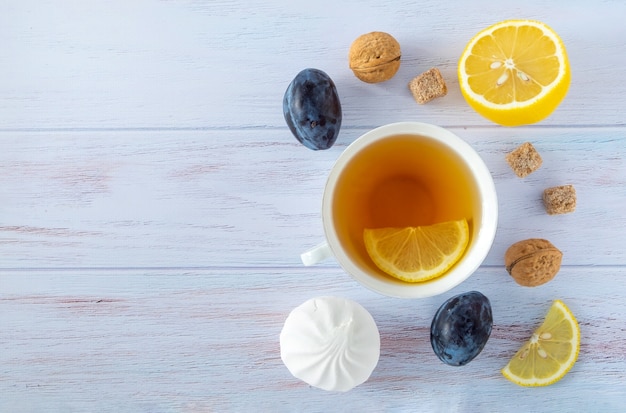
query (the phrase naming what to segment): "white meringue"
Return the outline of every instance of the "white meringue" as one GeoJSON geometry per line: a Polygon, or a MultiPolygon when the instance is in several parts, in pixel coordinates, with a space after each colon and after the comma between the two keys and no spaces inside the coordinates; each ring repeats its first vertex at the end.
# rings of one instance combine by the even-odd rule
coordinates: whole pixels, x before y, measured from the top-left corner
{"type": "Polygon", "coordinates": [[[366,381],[370,376],[378,362],[380,353],[380,336],[375,321],[368,311],[356,302],[338,297],[317,297],[309,300],[294,309],[287,318],[280,335],[281,358],[293,376],[315,387],[331,391],[347,391],[366,381]]]}

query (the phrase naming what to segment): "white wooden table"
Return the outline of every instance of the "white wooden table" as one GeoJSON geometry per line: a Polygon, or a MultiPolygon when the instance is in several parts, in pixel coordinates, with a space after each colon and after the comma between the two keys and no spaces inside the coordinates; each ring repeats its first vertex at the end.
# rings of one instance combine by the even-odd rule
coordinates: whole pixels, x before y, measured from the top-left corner
{"type": "Polygon", "coordinates": [[[336,411],[623,411],[626,405],[626,65],[626,4],[622,1],[474,1],[344,1],[288,2],[279,0],[185,1],[74,1],[6,0],[0,6],[0,412],[109,412],[336,411]],[[387,123],[412,120],[432,123],[448,128],[473,145],[492,171],[499,195],[500,219],[496,241],[484,265],[466,282],[442,296],[418,300],[389,299],[362,288],[331,261],[307,269],[300,264],[299,253],[322,240],[321,197],[326,174],[341,151],[364,131],[387,123]],[[457,86],[456,63],[467,41],[479,30],[505,18],[531,18],[547,22],[563,37],[574,74],[568,97],[550,118],[532,127],[504,128],[484,120],[466,105],[457,86]],[[381,333],[381,360],[368,382],[347,393],[328,393],[294,379],[280,360],[278,336],[288,312],[306,300],[320,295],[338,295],[358,301],[373,314],[381,333]],[[547,388],[525,389],[508,382],[498,371],[540,322],[554,298],[562,298],[578,318],[582,332],[580,356],[572,371],[560,382],[547,388]],[[282,115],[282,95],[295,74],[308,66],[324,70],[336,81],[345,116],[339,140],[329,151],[312,152],[291,137],[282,115]],[[490,297],[494,314],[493,334],[479,358],[458,369],[441,364],[430,348],[428,332],[433,313],[449,296],[474,289],[490,297]],[[377,85],[362,84],[347,68],[347,51],[354,37],[373,30],[387,31],[399,39],[403,52],[401,69],[393,80],[377,85]],[[517,286],[504,270],[503,253],[512,242],[531,237],[547,238],[564,252],[563,267],[554,281],[534,289],[517,286]],[[419,107],[405,86],[412,77],[436,65],[450,86],[446,97],[419,107]],[[524,180],[514,177],[503,156],[523,141],[531,141],[544,157],[542,168],[524,180]],[[578,210],[563,216],[547,216],[540,201],[543,188],[572,183],[578,191],[578,210]]]}

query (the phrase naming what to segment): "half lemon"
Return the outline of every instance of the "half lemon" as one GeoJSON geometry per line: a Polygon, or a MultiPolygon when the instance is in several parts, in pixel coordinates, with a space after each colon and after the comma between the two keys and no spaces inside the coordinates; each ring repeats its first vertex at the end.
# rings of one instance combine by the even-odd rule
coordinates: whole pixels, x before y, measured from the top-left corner
{"type": "Polygon", "coordinates": [[[515,126],[535,123],[542,120],[551,114],[561,102],[567,93],[571,79],[571,71],[565,48],[561,39],[551,28],[541,22],[530,20],[506,20],[486,28],[473,37],[464,49],[458,65],[458,75],[461,92],[470,106],[485,118],[504,126],[515,126]]]}

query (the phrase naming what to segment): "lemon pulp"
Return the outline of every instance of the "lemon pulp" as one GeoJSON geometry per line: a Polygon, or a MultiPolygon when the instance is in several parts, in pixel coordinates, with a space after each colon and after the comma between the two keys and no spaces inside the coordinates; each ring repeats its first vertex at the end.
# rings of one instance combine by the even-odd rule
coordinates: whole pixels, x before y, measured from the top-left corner
{"type": "Polygon", "coordinates": [[[541,22],[530,20],[506,20],[484,29],[471,39],[465,48],[459,61],[458,74],[461,91],[469,105],[480,114],[493,122],[507,126],[514,126],[535,123],[549,116],[563,100],[568,90],[571,79],[571,72],[565,48],[561,39],[551,28],[541,22]]]}
{"type": "Polygon", "coordinates": [[[580,331],[577,320],[572,313],[562,301],[555,300],[549,310],[542,325],[535,331],[531,337],[515,354],[501,372],[507,379],[521,386],[544,386],[552,384],[558,381],[568,373],[577,360],[580,344],[580,331]]]}
{"type": "Polygon", "coordinates": [[[461,258],[469,242],[469,229],[466,219],[449,221],[427,226],[392,228],[364,229],[364,240],[367,252],[376,266],[386,273],[401,280],[411,282],[420,282],[435,278],[443,274],[461,258]]]}

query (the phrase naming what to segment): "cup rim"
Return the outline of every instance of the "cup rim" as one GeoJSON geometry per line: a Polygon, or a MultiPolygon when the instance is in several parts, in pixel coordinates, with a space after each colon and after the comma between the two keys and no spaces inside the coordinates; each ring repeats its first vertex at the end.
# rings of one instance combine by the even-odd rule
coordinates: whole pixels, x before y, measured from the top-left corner
{"type": "Polygon", "coordinates": [[[384,125],[366,132],[351,143],[339,156],[329,174],[324,190],[322,205],[322,219],[326,240],[336,260],[347,273],[360,284],[373,291],[387,296],[401,298],[426,298],[444,293],[457,286],[471,276],[480,266],[490,251],[496,234],[498,218],[498,204],[496,190],[492,175],[480,155],[465,141],[447,129],[431,124],[419,122],[398,122],[384,125]],[[451,147],[467,164],[473,172],[481,198],[481,225],[476,234],[475,239],[463,260],[444,276],[420,283],[405,283],[400,286],[396,283],[386,282],[363,272],[347,255],[342,247],[335,229],[332,207],[334,192],[341,171],[357,152],[380,138],[402,134],[422,135],[451,147]]]}

